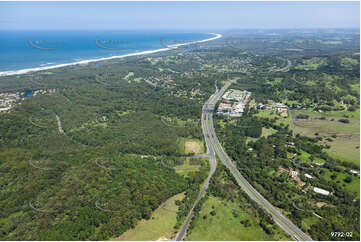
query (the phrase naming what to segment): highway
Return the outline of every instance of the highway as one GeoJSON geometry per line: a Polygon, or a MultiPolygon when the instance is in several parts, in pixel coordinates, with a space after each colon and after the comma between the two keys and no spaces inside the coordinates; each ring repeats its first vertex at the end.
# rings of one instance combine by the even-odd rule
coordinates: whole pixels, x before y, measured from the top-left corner
{"type": "MultiPolygon", "coordinates": [[[[207,154],[203,155],[198,155],[198,157],[208,157],[210,161],[210,172],[203,186],[199,195],[189,213],[186,220],[181,229],[177,234],[175,238],[176,241],[180,241],[183,240],[184,236],[185,236],[191,220],[193,216],[195,207],[203,197],[205,192],[209,185],[210,180],[214,173],[216,169],[216,158],[215,153],[209,139],[206,136],[207,133],[204,118],[206,117],[204,114],[204,110],[206,106],[206,105],[203,106],[202,115],[202,128],[206,143],[207,150],[207,154]]],[[[216,85],[216,90],[218,90],[217,86],[216,85]]]]}
{"type": "Polygon", "coordinates": [[[231,173],[234,177],[239,185],[252,200],[253,200],[262,208],[273,217],[274,221],[286,232],[294,239],[300,241],[308,241],[313,240],[302,231],[287,218],[276,208],[261,195],[241,174],[238,170],[233,164],[231,160],[223,149],[216,135],[213,123],[213,112],[216,104],[226,90],[232,83],[232,81],[230,81],[218,91],[218,88],[216,91],[203,106],[202,115],[202,127],[207,146],[213,157],[214,152],[215,152],[223,164],[229,169],[231,173]]]}

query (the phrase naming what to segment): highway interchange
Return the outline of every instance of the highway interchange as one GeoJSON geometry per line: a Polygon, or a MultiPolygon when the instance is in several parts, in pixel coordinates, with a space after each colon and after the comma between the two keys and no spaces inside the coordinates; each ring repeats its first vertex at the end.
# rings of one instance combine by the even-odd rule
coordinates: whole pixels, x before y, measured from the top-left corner
{"type": "Polygon", "coordinates": [[[312,239],[295,225],[285,216],[259,193],[241,174],[237,168],[233,164],[231,160],[223,149],[216,135],[213,123],[213,112],[216,104],[230,85],[235,81],[233,80],[224,85],[219,91],[216,86],[216,91],[207,101],[204,105],[202,111],[202,128],[206,143],[208,154],[207,154],[210,160],[211,171],[194,205],[189,213],[185,223],[176,236],[175,240],[179,241],[183,239],[193,215],[193,210],[203,196],[209,184],[209,182],[216,169],[216,154],[219,159],[230,171],[243,191],[262,208],[273,217],[274,221],[286,232],[294,239],[300,241],[310,241],[312,239]]]}

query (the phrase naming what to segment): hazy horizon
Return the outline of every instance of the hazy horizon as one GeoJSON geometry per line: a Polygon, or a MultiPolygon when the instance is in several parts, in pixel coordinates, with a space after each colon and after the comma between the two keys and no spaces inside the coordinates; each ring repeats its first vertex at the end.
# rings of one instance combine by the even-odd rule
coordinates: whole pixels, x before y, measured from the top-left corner
{"type": "Polygon", "coordinates": [[[355,2],[0,2],[0,30],[121,30],[221,30],[244,29],[321,29],[360,28],[360,2],[355,2]]]}

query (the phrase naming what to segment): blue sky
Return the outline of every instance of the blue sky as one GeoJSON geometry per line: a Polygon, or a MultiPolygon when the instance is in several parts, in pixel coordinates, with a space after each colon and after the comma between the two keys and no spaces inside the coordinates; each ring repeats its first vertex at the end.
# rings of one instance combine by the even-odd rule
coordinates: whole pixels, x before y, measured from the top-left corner
{"type": "Polygon", "coordinates": [[[360,7],[359,2],[0,2],[0,29],[85,29],[89,30],[94,29],[200,29],[212,30],[240,28],[345,28],[360,28],[360,7]]]}

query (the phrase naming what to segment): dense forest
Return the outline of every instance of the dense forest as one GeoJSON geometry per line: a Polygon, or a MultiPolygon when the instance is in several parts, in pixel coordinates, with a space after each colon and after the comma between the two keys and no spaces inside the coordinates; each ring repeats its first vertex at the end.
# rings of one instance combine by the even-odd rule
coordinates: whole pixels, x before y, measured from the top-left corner
{"type": "MultiPolygon", "coordinates": [[[[0,114],[0,144],[1,200],[2,209],[0,223],[0,235],[2,240],[104,240],[114,237],[135,226],[140,219],[149,219],[153,210],[170,197],[183,191],[193,192],[187,183],[193,186],[202,182],[202,177],[197,174],[186,178],[163,166],[161,162],[163,156],[183,156],[177,147],[179,138],[202,138],[199,119],[201,110],[201,103],[179,97],[171,97],[161,89],[155,90],[143,84],[118,81],[116,85],[102,85],[95,83],[95,76],[86,77],[77,70],[67,72],[69,83],[61,82],[62,72],[41,80],[49,85],[53,82],[58,91],[54,94],[46,94],[28,98],[13,108],[11,112],[0,114]],[[162,120],[162,116],[184,120],[187,128],[179,129],[166,125],[162,120]],[[57,116],[60,120],[63,133],[59,131],[57,116]]],[[[185,203],[184,214],[192,203],[194,195],[187,195],[185,203]]],[[[194,194],[200,189],[195,187],[194,194]]],[[[181,214],[180,221],[185,217],[181,214]]],[[[202,173],[208,173],[206,168],[202,173]]]]}

